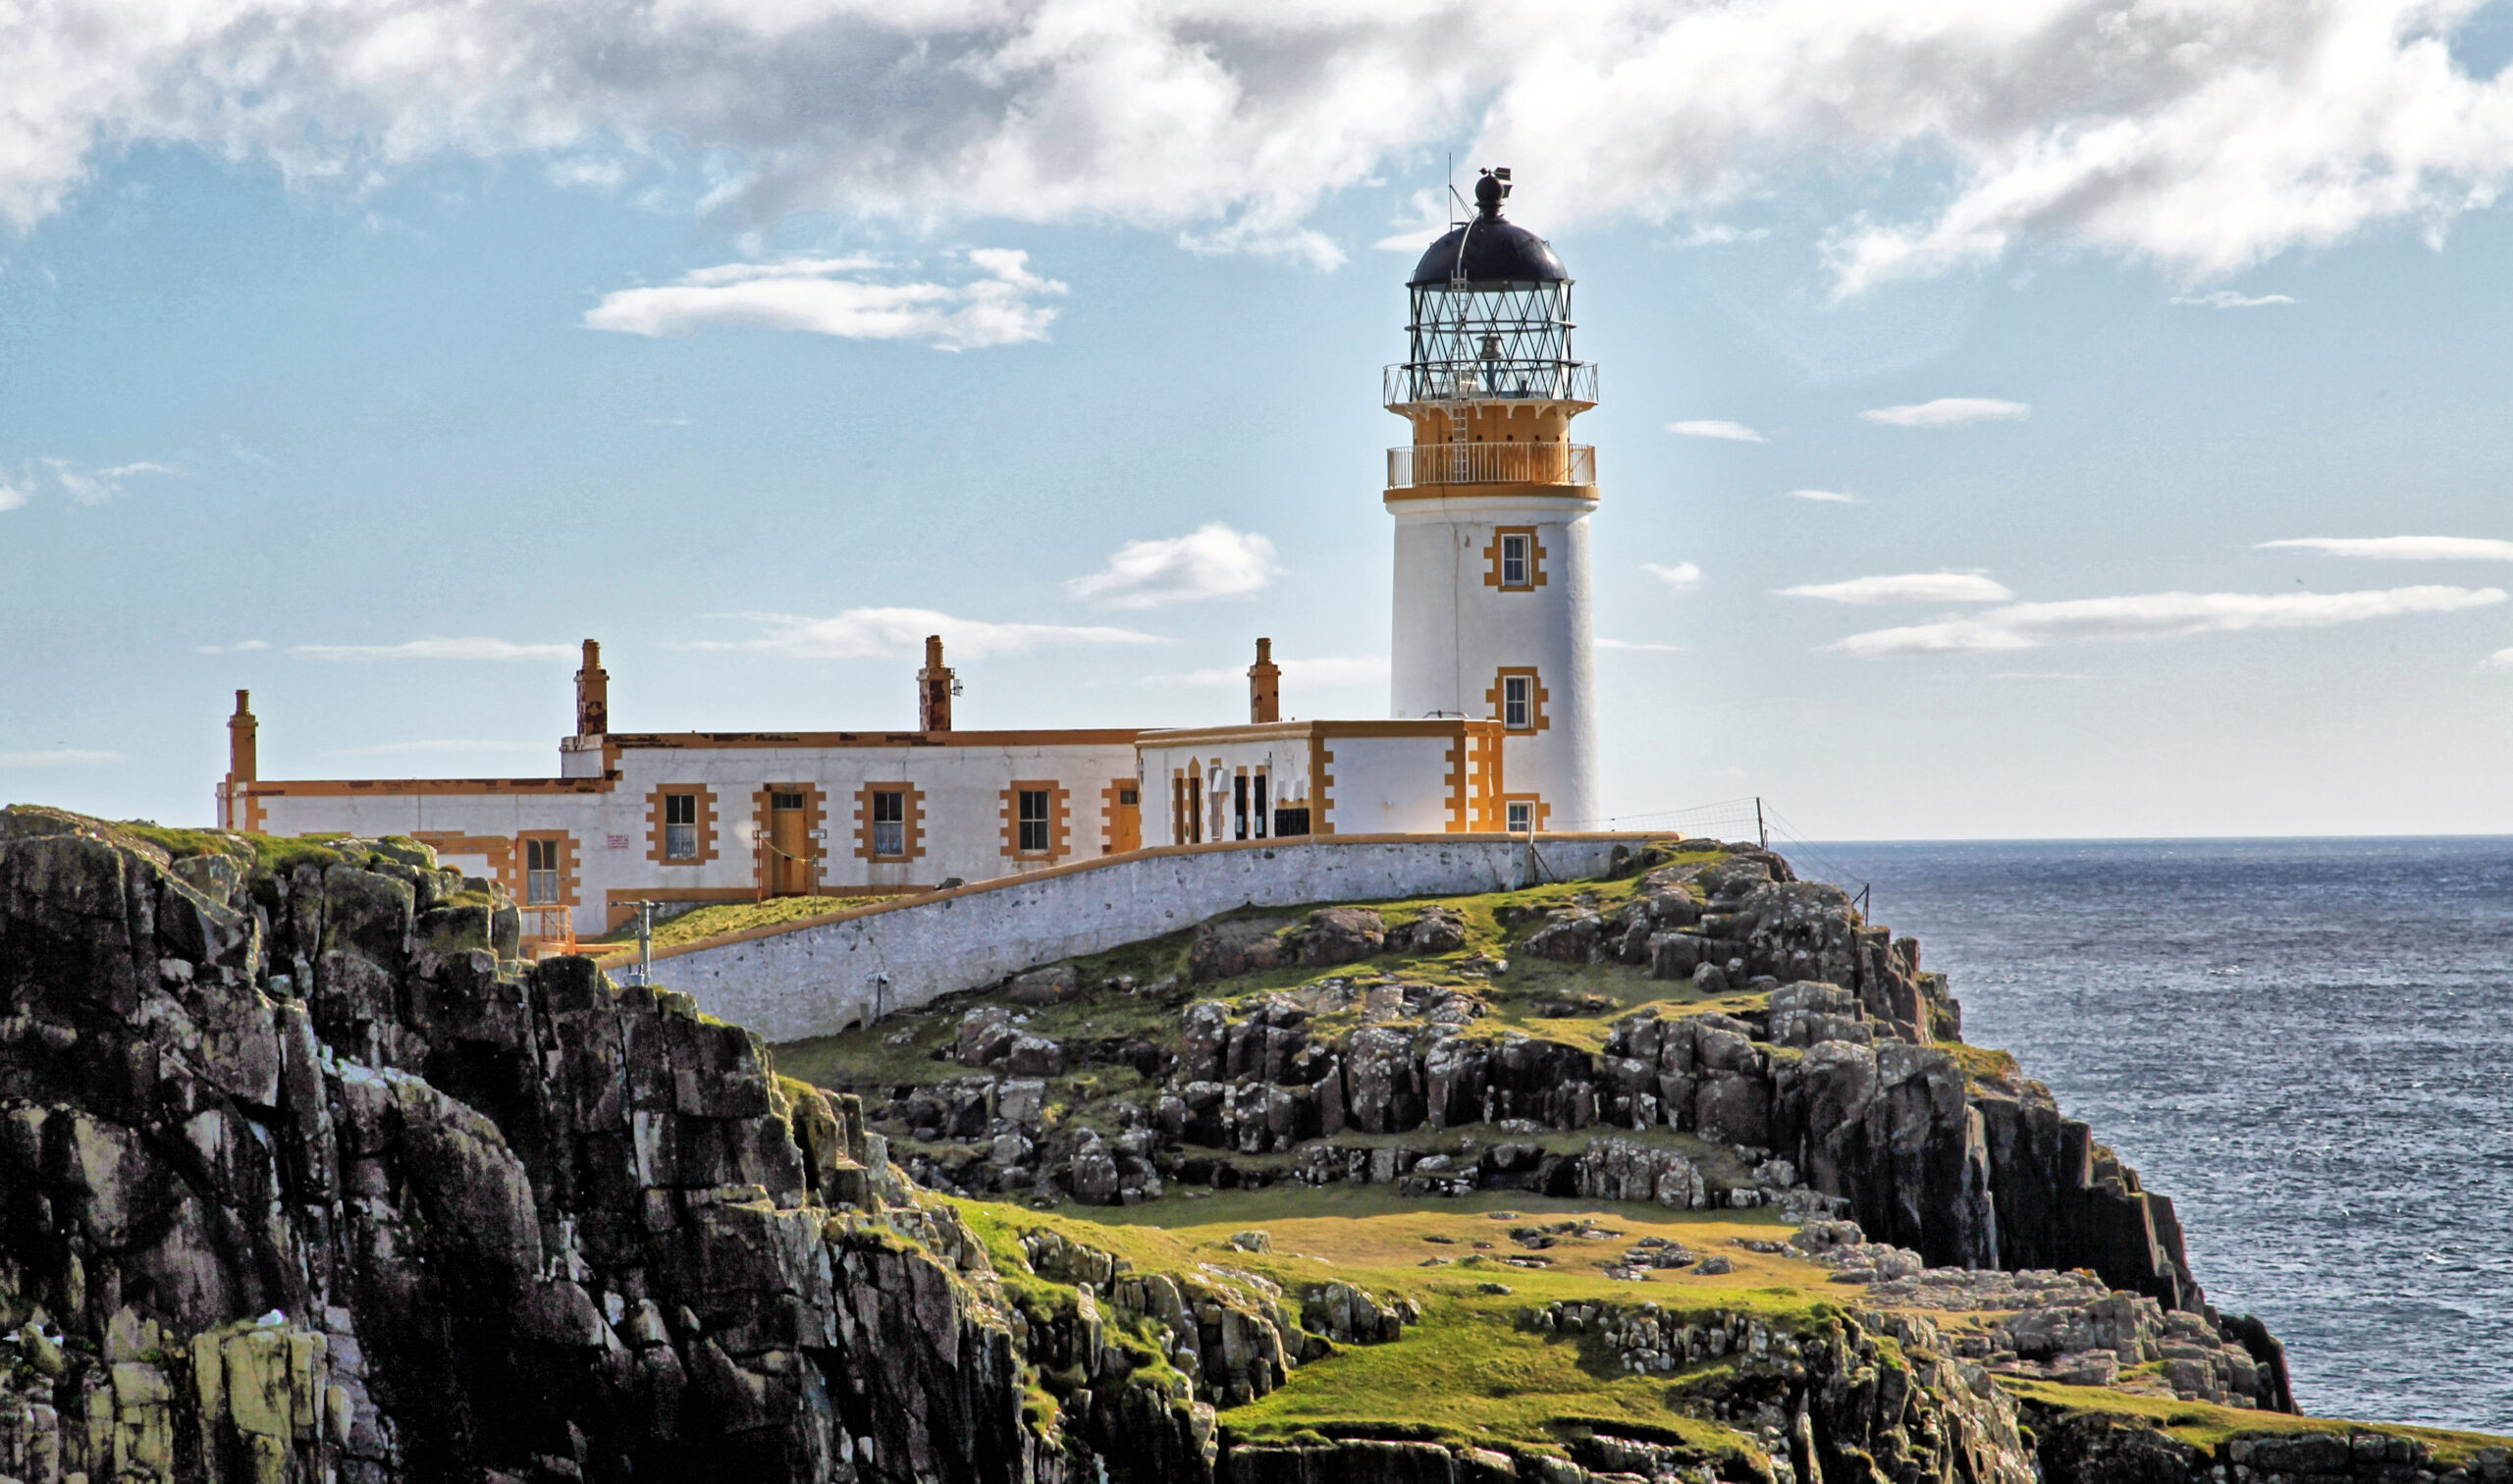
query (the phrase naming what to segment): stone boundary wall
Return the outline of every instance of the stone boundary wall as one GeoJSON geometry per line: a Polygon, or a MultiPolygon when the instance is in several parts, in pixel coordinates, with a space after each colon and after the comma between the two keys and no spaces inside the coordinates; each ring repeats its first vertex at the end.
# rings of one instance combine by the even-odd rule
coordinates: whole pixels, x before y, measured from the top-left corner
{"type": "MultiPolygon", "coordinates": [[[[1497,834],[1325,836],[1154,848],[656,951],[656,981],[692,995],[705,1013],[753,1030],[772,1043],[836,1034],[875,1017],[877,975],[888,977],[879,1007],[885,1012],[922,1006],[942,995],[984,985],[1039,965],[1170,932],[1232,909],[1487,892],[1530,884],[1528,838],[1497,834]]],[[[1544,879],[1589,878],[1610,870],[1615,850],[1675,837],[1662,831],[1536,835],[1533,847],[1544,879]]]]}

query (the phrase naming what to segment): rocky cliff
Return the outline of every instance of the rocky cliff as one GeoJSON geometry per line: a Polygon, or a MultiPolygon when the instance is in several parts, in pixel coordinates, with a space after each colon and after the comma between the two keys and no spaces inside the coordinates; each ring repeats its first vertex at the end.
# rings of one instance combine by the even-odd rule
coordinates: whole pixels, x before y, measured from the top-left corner
{"type": "Polygon", "coordinates": [[[1057,1478],[1061,1461],[1022,1420],[1021,1363],[1001,1310],[971,1291],[946,1221],[905,1201],[851,1105],[769,1077],[755,1039],[662,993],[611,986],[581,959],[508,972],[514,914],[408,845],[351,843],[265,862],[218,848],[176,861],[144,840],[67,816],[24,809],[0,812],[0,1300],[15,1354],[0,1414],[0,1473],[35,1484],[71,1479],[1057,1478]]]}
{"type": "Polygon", "coordinates": [[[2174,1209],[2005,1057],[1960,1043],[1960,1010],[1912,941],[1866,923],[1840,889],[1796,880],[1785,859],[1753,847],[1701,844],[1631,859],[1623,878],[1502,903],[1486,935],[1471,904],[1218,921],[1194,931],[1173,980],[1095,983],[1091,965],[1050,967],[1009,982],[966,1010],[940,1009],[936,1055],[978,1075],[900,1086],[836,1068],[925,1178],[953,1190],[1118,1204],[1157,1196],[1166,1184],[1383,1183],[1415,1195],[1500,1190],[1713,1207],[1849,1214],[1871,1235],[1943,1268],[2091,1269],[2112,1288],[2150,1297],[2249,1348],[2257,1362],[2239,1394],[2260,1406],[2292,1409],[2281,1352],[2256,1321],[2215,1315],[2190,1273],[2174,1209]],[[1096,991],[1177,1007],[1126,1038],[1054,1035],[1051,1011],[1096,991]],[[1046,1119],[1096,1069],[1136,1074],[1143,1092],[1106,1101],[1102,1118],[1046,1119]],[[1589,972],[1529,977],[1528,966],[1589,972]],[[1621,1135],[1690,1136],[1648,1143],[1621,1135]]]}
{"type": "MultiPolygon", "coordinates": [[[[43,810],[0,812],[0,1480],[738,1480],[1543,1484],[2157,1478],[2506,1479],[2501,1457],[2376,1432],[2197,1436],[2076,1404],[2107,1363],[2127,1405],[2207,1393],[2257,1404],[2264,1370],[2201,1313],[2081,1275],[1939,1269],[2005,1243],[2008,1201],[2104,1189],[2099,1155],[2069,1184],[2069,1135],[1999,1143],[1998,1099],[2030,1134],[2035,1091],[1951,1073],[1952,1007],[1901,950],[1780,904],[1814,900],[1772,860],[1692,892],[1692,876],[1634,876],[1638,915],[1610,935],[1574,903],[1523,935],[1629,951],[1671,965],[1675,931],[1722,943],[1740,991],[1774,962],[1846,980],[1853,1003],[1810,992],[1688,1016],[1620,1016],[1585,1064],[1539,1052],[1540,1076],[1405,1019],[1203,999],[1157,1010],[1192,1031],[1131,1127],[1075,1133],[1051,1104],[1024,1123],[1015,1054],[1099,1065],[1012,1016],[955,1015],[941,1040],[989,1071],[962,1171],[1028,1169],[1029,1185],[1140,1204],[1188,1170],[1324,1202],[1380,1182],[1411,1196],[1300,1228],[1295,1251],[1256,1230],[1182,1234],[932,1195],[905,1177],[855,1099],[775,1075],[759,1041],[666,991],[613,983],[584,959],[516,964],[512,906],[406,841],[276,842],[115,826],[43,810]],[[1489,1181],[1532,1203],[1564,1186],[1593,1213],[1551,1221],[1500,1208],[1482,1167],[1388,1140],[1452,1116],[1502,1132],[1546,1108],[1544,1131],[1613,1127],[1590,1149],[1496,1159],[1489,1181]],[[1698,1128],[1760,1098],[1770,1142],[1717,1159],[1698,1128]],[[1317,1135],[1275,1148],[1282,1100],[1319,1108],[1317,1135]],[[1682,928],[1651,917],[1672,882],[1704,911],[1682,928]],[[1194,1086],[1267,1072],[1210,1116],[1194,1086]],[[1977,1206],[1949,1220],[1931,1208],[1950,1178],[1977,1206]],[[1880,1243],[1817,1207],[1876,1218],[1880,1243]]],[[[1351,912],[1201,949],[1215,984],[1269,953],[1331,959],[1388,924],[1351,912]]],[[[1466,953],[1466,927],[1424,910],[1403,923],[1408,946],[1466,953]]],[[[1020,1015],[1087,993],[1071,971],[1021,986],[1020,1015]]],[[[1113,1070],[1131,1054],[1119,1038],[1088,1048],[1113,1070]]],[[[1030,1082],[1077,1097],[1072,1067],[1030,1082]]],[[[2079,1241],[2063,1212],[2034,1242],[2079,1241]]]]}

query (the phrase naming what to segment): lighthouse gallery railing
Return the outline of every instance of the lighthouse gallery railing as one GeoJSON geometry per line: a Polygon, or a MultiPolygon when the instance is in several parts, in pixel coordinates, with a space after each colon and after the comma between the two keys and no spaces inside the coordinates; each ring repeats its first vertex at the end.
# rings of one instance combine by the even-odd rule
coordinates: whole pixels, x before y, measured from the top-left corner
{"type": "Polygon", "coordinates": [[[1594,447],[1564,443],[1510,443],[1506,442],[1403,446],[1388,450],[1388,488],[1397,489],[1436,485],[1494,484],[1527,484],[1588,486],[1596,484],[1594,447]]]}

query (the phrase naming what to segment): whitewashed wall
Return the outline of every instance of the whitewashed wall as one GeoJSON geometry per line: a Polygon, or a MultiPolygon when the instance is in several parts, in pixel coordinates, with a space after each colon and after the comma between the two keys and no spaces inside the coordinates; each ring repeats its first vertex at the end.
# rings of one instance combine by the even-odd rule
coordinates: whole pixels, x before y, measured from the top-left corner
{"type": "MultiPolygon", "coordinates": [[[[1566,487],[1552,495],[1522,486],[1516,494],[1389,500],[1395,522],[1391,668],[1391,711],[1400,718],[1447,713],[1480,718],[1498,715],[1488,693],[1503,666],[1535,666],[1546,691],[1547,729],[1533,734],[1511,734],[1504,743],[1507,793],[1539,796],[1555,828],[1578,829],[1601,814],[1595,729],[1588,517],[1598,506],[1593,489],[1566,487]],[[1544,584],[1530,591],[1505,591],[1486,583],[1490,562],[1485,555],[1501,527],[1533,527],[1544,550],[1544,584]]],[[[1341,811],[1341,786],[1331,790],[1341,811]]]]}
{"type": "MultiPolygon", "coordinates": [[[[1041,867],[1003,853],[1001,791],[1014,779],[1055,780],[1069,791],[1065,862],[1100,857],[1106,836],[1105,791],[1120,778],[1132,782],[1138,766],[1131,742],[1023,743],[831,747],[632,748],[621,752],[619,782],[611,790],[532,789],[478,794],[397,788],[390,781],[353,791],[260,796],[264,831],[274,834],[346,833],[368,836],[445,832],[510,839],[525,830],[564,830],[574,839],[577,900],[572,917],[579,934],[605,932],[609,892],[678,891],[739,895],[756,884],[754,794],[771,783],[812,782],[825,790],[823,886],[841,888],[928,886],[952,876],[979,881],[1041,867]],[[922,791],[923,857],[895,864],[870,862],[856,856],[856,792],[874,781],[906,781],[922,791]],[[649,795],[665,785],[702,785],[714,793],[715,857],[701,864],[661,864],[650,859],[649,795]]],[[[485,874],[485,856],[448,854],[447,864],[485,874]]]]}
{"type": "Polygon", "coordinates": [[[1325,744],[1333,756],[1325,770],[1328,776],[1325,819],[1337,833],[1439,833],[1449,829],[1454,816],[1449,755],[1459,744],[1456,738],[1437,735],[1405,737],[1329,735],[1325,744]]]}
{"type": "MultiPolygon", "coordinates": [[[[1451,835],[1417,839],[1320,838],[1152,850],[1095,865],[992,882],[924,899],[862,910],[839,921],[658,954],[656,982],[693,994],[702,1010],[778,1042],[835,1034],[874,1017],[876,975],[886,975],[885,1009],[909,1008],[1046,963],[1170,932],[1238,907],[1364,901],[1509,889],[1527,883],[1528,845],[1524,838],[1451,835]]],[[[1638,847],[1639,833],[1537,837],[1533,847],[1547,878],[1593,876],[1608,869],[1617,845],[1638,847]]]]}

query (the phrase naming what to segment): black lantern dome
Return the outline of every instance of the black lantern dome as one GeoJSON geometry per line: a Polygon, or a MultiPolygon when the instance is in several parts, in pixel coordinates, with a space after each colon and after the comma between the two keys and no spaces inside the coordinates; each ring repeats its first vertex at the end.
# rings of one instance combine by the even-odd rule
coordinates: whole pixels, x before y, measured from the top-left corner
{"type": "Polygon", "coordinates": [[[1503,399],[1595,402],[1595,369],[1572,355],[1571,278],[1546,240],[1501,216],[1501,205],[1510,190],[1508,170],[1483,171],[1475,186],[1476,213],[1432,242],[1408,281],[1412,312],[1407,362],[1389,369],[1386,401],[1392,407],[1422,403],[1503,399]]]}
{"type": "Polygon", "coordinates": [[[1548,242],[1535,234],[1503,218],[1499,209],[1507,191],[1507,183],[1487,173],[1477,180],[1477,213],[1475,219],[1453,228],[1426,250],[1409,281],[1409,287],[1444,285],[1460,280],[1476,284],[1526,283],[1569,283],[1569,275],[1548,242]]]}

